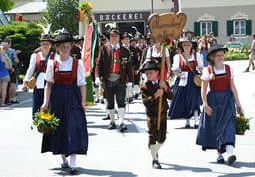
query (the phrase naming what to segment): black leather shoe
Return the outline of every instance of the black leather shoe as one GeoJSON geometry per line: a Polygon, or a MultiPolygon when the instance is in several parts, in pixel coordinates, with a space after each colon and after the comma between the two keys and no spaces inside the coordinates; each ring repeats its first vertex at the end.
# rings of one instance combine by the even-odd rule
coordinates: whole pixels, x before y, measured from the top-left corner
{"type": "Polygon", "coordinates": [[[153,160],[152,163],[152,167],[156,169],[161,169],[161,165],[160,164],[158,161],[159,160],[153,160]]]}
{"type": "Polygon", "coordinates": [[[110,120],[110,116],[108,114],[107,117],[106,117],[101,120],[110,120]]]}
{"type": "Polygon", "coordinates": [[[121,124],[120,125],[120,132],[125,132],[123,131],[127,130],[127,128],[125,124],[123,123],[121,124]]]}
{"type": "Polygon", "coordinates": [[[16,100],[17,101],[11,101],[11,104],[16,104],[20,103],[16,100]]]}
{"type": "Polygon", "coordinates": [[[232,155],[228,157],[227,163],[228,165],[232,165],[236,160],[236,156],[234,155],[232,155]]]}
{"type": "Polygon", "coordinates": [[[104,104],[104,100],[102,98],[101,100],[101,104],[104,104]]]}
{"type": "Polygon", "coordinates": [[[75,168],[71,168],[69,172],[71,175],[77,175],[78,174],[78,170],[75,168]]]}
{"type": "Polygon", "coordinates": [[[217,161],[217,163],[222,164],[226,163],[225,162],[225,161],[222,155],[220,156],[218,156],[217,161]]]}
{"type": "Polygon", "coordinates": [[[248,68],[244,71],[242,72],[249,72],[249,68],[248,68]]]}
{"type": "Polygon", "coordinates": [[[138,99],[139,95],[140,94],[135,94],[134,97],[134,99],[138,99]]]}
{"type": "Polygon", "coordinates": [[[198,129],[199,125],[194,125],[194,129],[198,129]]]}
{"type": "Polygon", "coordinates": [[[66,168],[70,168],[69,164],[67,163],[62,163],[61,166],[61,168],[66,169],[66,168]]]}
{"type": "Polygon", "coordinates": [[[186,124],[184,128],[189,129],[192,127],[188,124],[186,124]]]}
{"type": "Polygon", "coordinates": [[[109,130],[116,129],[116,124],[113,122],[111,122],[108,127],[109,130]]]}
{"type": "Polygon", "coordinates": [[[98,99],[94,101],[96,102],[94,103],[99,103],[99,99],[98,99]]]}

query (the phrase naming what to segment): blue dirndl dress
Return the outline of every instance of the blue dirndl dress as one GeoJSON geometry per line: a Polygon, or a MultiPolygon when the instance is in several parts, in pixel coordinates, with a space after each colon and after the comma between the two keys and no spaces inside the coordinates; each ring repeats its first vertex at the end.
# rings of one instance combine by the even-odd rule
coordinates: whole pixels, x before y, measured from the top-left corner
{"type": "MultiPolygon", "coordinates": [[[[207,98],[208,104],[213,110],[212,117],[208,116],[204,110],[201,116],[201,120],[199,125],[197,139],[195,144],[201,145],[203,150],[210,149],[216,149],[221,153],[225,152],[225,145],[235,145],[235,136],[236,128],[235,117],[236,113],[235,102],[234,96],[231,89],[229,87],[222,91],[218,91],[212,90],[207,94],[207,98]]],[[[221,85],[224,82],[220,82],[221,85]]],[[[216,77],[215,81],[217,79],[217,75],[216,77]]]]}
{"type": "MultiPolygon", "coordinates": [[[[174,97],[171,103],[170,108],[168,113],[168,117],[171,119],[183,119],[181,118],[187,119],[191,118],[194,114],[194,113],[196,109],[200,115],[200,105],[202,105],[201,92],[201,88],[196,86],[194,83],[193,79],[195,74],[193,72],[189,71],[188,73],[187,84],[186,86],[179,86],[180,78],[177,78],[174,85],[173,91],[174,97]]],[[[181,61],[181,70],[183,70],[182,67],[183,63],[181,61]]],[[[185,69],[188,70],[188,68],[185,69]]]]}
{"type": "MultiPolygon", "coordinates": [[[[50,105],[50,110],[56,117],[60,119],[60,124],[56,131],[50,135],[44,134],[44,138],[42,146],[42,152],[47,152],[49,151],[54,153],[52,154],[64,154],[67,156],[71,154],[87,154],[88,146],[88,136],[86,116],[81,103],[82,103],[80,89],[76,84],[76,80],[71,84],[66,84],[56,83],[56,76],[54,75],[55,82],[51,88],[50,105]]],[[[77,73],[77,69],[74,70],[75,62],[73,64],[73,72],[77,73]]],[[[79,61],[74,59],[77,63],[79,61]]]]}

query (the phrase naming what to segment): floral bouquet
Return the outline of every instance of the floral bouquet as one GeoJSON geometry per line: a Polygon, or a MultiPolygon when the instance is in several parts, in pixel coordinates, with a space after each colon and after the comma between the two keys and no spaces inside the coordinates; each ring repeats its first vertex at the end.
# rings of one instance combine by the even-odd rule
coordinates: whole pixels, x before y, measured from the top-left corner
{"type": "Polygon", "coordinates": [[[54,114],[50,114],[49,110],[46,110],[42,112],[37,111],[34,115],[33,125],[31,128],[33,129],[33,126],[35,127],[37,127],[38,131],[42,133],[49,134],[55,131],[56,129],[59,125],[60,121],[54,114]]]}
{"type": "Polygon", "coordinates": [[[92,4],[89,2],[82,2],[79,4],[79,8],[78,8],[81,14],[83,14],[87,15],[87,16],[89,20],[90,23],[92,20],[92,9],[93,11],[92,4]]]}
{"type": "Polygon", "coordinates": [[[250,119],[246,118],[242,112],[240,115],[239,113],[236,117],[236,134],[239,135],[244,135],[245,131],[250,129],[250,119]]]}

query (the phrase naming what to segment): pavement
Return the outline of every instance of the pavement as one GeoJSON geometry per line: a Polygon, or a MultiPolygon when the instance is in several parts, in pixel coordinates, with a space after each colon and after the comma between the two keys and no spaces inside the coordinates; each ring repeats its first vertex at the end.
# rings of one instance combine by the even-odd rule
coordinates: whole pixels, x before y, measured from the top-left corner
{"type": "MultiPolygon", "coordinates": [[[[159,153],[159,160],[164,168],[160,170],[152,169],[151,164],[151,158],[148,146],[148,137],[145,110],[140,98],[128,106],[129,111],[126,115],[126,123],[129,130],[125,133],[121,133],[117,130],[106,130],[109,122],[101,119],[106,116],[105,105],[99,104],[87,108],[86,114],[88,122],[89,140],[89,150],[87,156],[77,156],[77,164],[79,172],[78,176],[85,177],[92,177],[96,176],[105,177],[170,177],[168,176],[180,177],[255,177],[255,119],[251,119],[251,130],[247,131],[244,136],[236,136],[236,145],[235,152],[237,156],[237,162],[232,166],[222,165],[215,163],[217,156],[216,151],[202,151],[200,146],[195,145],[197,129],[183,129],[184,124],[184,120],[168,120],[167,139],[159,153]]],[[[0,153],[1,157],[0,166],[0,177],[39,177],[68,176],[67,171],[60,169],[61,158],[50,153],[40,154],[41,142],[41,134],[36,131],[29,129],[32,123],[31,116],[32,112],[31,105],[32,92],[26,93],[18,93],[18,99],[21,103],[5,108],[0,108],[0,153]]],[[[255,84],[254,80],[255,76],[255,70],[248,73],[241,72],[246,68],[247,61],[234,61],[229,63],[234,68],[235,74],[235,80],[239,94],[240,99],[247,117],[255,117],[255,84]]]]}

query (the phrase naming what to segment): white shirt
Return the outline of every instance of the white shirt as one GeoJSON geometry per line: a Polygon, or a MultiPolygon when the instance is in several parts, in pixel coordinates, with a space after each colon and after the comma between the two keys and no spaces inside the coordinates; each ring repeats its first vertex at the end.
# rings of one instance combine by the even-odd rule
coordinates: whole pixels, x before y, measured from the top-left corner
{"type": "MultiPolygon", "coordinates": [[[[172,71],[173,70],[180,70],[180,55],[178,54],[176,54],[173,59],[172,71]]],[[[198,71],[198,68],[202,68],[203,66],[203,59],[200,53],[196,53],[196,59],[198,64],[196,68],[198,71]]],[[[187,61],[194,61],[195,59],[194,54],[192,54],[191,58],[187,59],[187,61]]],[[[184,62],[185,63],[187,62],[185,61],[183,56],[181,56],[184,62]]]]}
{"type": "MultiPolygon", "coordinates": [[[[62,61],[61,62],[60,57],[57,53],[55,56],[55,60],[59,63],[59,71],[72,71],[73,58],[70,55],[69,57],[66,61],[62,61]]],[[[85,73],[85,69],[83,64],[81,60],[78,60],[77,78],[77,86],[82,86],[86,85],[85,73]]],[[[54,64],[53,60],[49,60],[47,66],[47,68],[45,78],[47,82],[55,83],[54,82],[54,64]]]]}
{"type": "MultiPolygon", "coordinates": [[[[29,66],[27,70],[26,74],[24,78],[24,81],[29,81],[35,72],[36,68],[36,55],[38,54],[40,55],[40,59],[41,61],[45,61],[47,59],[42,56],[42,52],[37,52],[39,53],[33,53],[30,58],[30,61],[29,66]]],[[[45,73],[44,72],[40,72],[40,73],[37,78],[36,81],[36,85],[37,89],[41,89],[44,88],[45,77],[45,73]]]]}
{"type": "MultiPolygon", "coordinates": [[[[158,53],[155,46],[150,47],[147,51],[146,58],[146,59],[150,59],[152,57],[150,56],[155,57],[162,57],[162,54],[163,48],[161,48],[161,52],[158,53]],[[152,56],[151,54],[151,47],[152,48],[152,56]]],[[[167,48],[165,51],[165,57],[169,57],[169,52],[167,48]]]]}
{"type": "MultiPolygon", "coordinates": [[[[211,80],[210,79],[210,74],[207,67],[204,67],[202,73],[201,79],[207,81],[211,80]]],[[[224,69],[220,70],[218,70],[214,67],[213,66],[213,70],[216,75],[223,74],[227,73],[226,72],[225,66],[224,69]]],[[[231,67],[230,67],[231,79],[235,79],[234,78],[233,68],[231,67]]]]}

